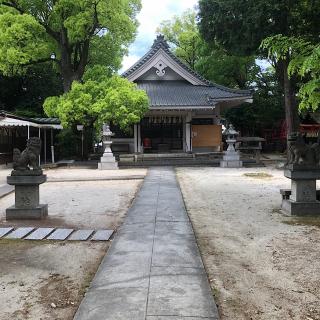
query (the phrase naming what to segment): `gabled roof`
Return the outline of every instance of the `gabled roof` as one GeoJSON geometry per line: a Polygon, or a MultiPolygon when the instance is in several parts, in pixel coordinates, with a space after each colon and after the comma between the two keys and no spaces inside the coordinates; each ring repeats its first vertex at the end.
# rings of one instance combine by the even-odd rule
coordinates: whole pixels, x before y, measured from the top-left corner
{"type": "MultiPolygon", "coordinates": [[[[163,35],[158,35],[150,50],[130,68],[121,75],[137,83],[141,82],[141,86],[147,86],[150,91],[151,82],[147,85],[146,83],[139,81],[139,74],[141,74],[147,66],[150,68],[156,60],[157,55],[165,55],[170,61],[174,67],[184,70],[185,74],[192,80],[192,84],[190,84],[189,89],[193,86],[206,87],[212,88],[204,91],[210,95],[210,99],[228,98],[243,97],[250,98],[252,95],[250,90],[245,90],[231,89],[214,83],[207,80],[193,70],[180,60],[172,53],[168,44],[163,35]],[[153,61],[151,65],[151,61],[153,61]]],[[[170,87],[168,86],[174,85],[172,80],[168,81],[162,80],[163,83],[168,83],[167,85],[163,84],[161,88],[170,87]]],[[[155,87],[161,85],[154,83],[155,87]]]]}
{"type": "Polygon", "coordinates": [[[144,65],[161,49],[174,61],[186,71],[194,76],[205,85],[206,84],[210,85],[211,83],[200,75],[190,68],[180,60],[172,53],[168,44],[163,35],[158,35],[153,44],[150,50],[140,59],[129,69],[122,74],[122,76],[127,77],[128,77],[143,66],[144,65]]]}

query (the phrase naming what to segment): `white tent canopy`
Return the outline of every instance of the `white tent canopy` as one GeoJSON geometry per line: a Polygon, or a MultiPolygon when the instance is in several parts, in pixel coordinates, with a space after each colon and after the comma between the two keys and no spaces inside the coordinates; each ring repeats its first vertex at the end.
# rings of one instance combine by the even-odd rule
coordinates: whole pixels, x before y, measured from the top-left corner
{"type": "Polygon", "coordinates": [[[27,129],[27,138],[30,139],[30,128],[37,128],[39,137],[41,136],[41,129],[45,130],[44,131],[44,153],[45,163],[47,156],[46,152],[47,138],[46,129],[51,129],[51,153],[52,163],[54,163],[54,156],[53,133],[53,129],[59,130],[63,129],[56,119],[38,118],[40,119],[30,119],[17,116],[4,112],[0,112],[0,128],[3,127],[9,128],[26,127],[27,129]]]}
{"type": "Polygon", "coordinates": [[[11,116],[7,116],[3,117],[0,117],[0,127],[18,127],[22,126],[40,128],[49,128],[61,130],[62,128],[63,127],[59,124],[51,124],[45,123],[47,124],[42,124],[36,123],[32,121],[25,120],[9,117],[11,116]]]}

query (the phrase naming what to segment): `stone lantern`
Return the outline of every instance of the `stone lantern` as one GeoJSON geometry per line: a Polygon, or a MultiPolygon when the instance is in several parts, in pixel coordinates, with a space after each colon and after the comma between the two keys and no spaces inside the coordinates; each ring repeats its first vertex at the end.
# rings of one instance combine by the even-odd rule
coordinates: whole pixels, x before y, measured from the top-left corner
{"type": "Polygon", "coordinates": [[[222,133],[226,136],[226,141],[228,145],[228,147],[223,157],[223,159],[220,163],[220,167],[222,167],[237,168],[242,167],[242,161],[240,161],[240,156],[239,152],[235,150],[235,144],[237,140],[237,136],[240,134],[234,128],[232,124],[228,125],[230,126],[222,133]]]}
{"type": "Polygon", "coordinates": [[[112,133],[108,124],[104,124],[103,127],[102,138],[103,136],[103,142],[104,152],[98,164],[98,169],[103,170],[107,170],[118,169],[118,165],[114,156],[111,149],[111,143],[112,145],[111,137],[115,135],[112,133]]]}

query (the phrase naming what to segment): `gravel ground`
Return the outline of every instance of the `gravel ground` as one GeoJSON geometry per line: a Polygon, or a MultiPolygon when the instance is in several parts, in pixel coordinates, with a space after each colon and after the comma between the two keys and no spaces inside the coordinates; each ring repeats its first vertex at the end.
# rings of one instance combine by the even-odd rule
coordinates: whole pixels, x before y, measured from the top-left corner
{"type": "Polygon", "coordinates": [[[320,247],[320,218],[300,218],[286,217],[279,212],[281,200],[279,189],[289,187],[290,181],[282,176],[284,172],[270,168],[232,169],[208,168],[180,168],[177,172],[189,215],[192,221],[199,245],[221,316],[221,320],[315,320],[320,319],[320,261],[319,257],[320,247]]]}
{"type": "MultiPolygon", "coordinates": [[[[2,239],[0,243],[0,320],[71,320],[80,302],[87,287],[90,283],[102,258],[109,247],[109,243],[78,242],[28,241],[24,240],[20,241],[2,239]]],[[[40,190],[41,203],[49,203],[49,218],[41,222],[31,221],[5,222],[5,208],[14,204],[14,195],[12,194],[0,199],[0,225],[29,226],[44,226],[104,229],[116,229],[121,224],[142,180],[134,180],[126,181],[121,180],[117,181],[55,182],[42,184],[40,190]]],[[[97,175],[97,170],[75,169],[68,175],[88,178],[97,175]]],[[[56,171],[58,172],[49,171],[49,175],[55,177],[66,176],[67,172],[56,171]]],[[[8,174],[0,171],[0,175],[4,177],[8,174]]],[[[107,173],[99,171],[99,175],[107,173]]],[[[121,175],[122,170],[116,171],[121,175]]]]}

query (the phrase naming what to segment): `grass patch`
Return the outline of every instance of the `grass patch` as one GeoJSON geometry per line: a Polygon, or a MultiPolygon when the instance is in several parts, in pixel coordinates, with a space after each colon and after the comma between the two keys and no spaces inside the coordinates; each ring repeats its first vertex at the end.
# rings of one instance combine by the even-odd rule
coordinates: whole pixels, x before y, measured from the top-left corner
{"type": "Polygon", "coordinates": [[[247,173],[243,174],[244,176],[258,179],[263,179],[272,178],[273,176],[267,173],[263,172],[258,172],[260,173],[247,173]]]}

